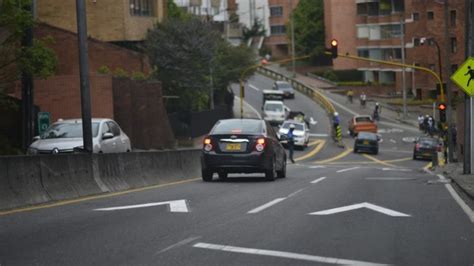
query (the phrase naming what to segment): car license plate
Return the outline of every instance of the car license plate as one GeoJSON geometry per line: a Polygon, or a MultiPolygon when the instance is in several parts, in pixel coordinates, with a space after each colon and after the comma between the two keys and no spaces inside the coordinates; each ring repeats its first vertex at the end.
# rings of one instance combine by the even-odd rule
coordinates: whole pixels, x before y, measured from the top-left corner
{"type": "Polygon", "coordinates": [[[240,151],[241,149],[241,144],[239,143],[230,143],[232,144],[227,144],[226,146],[226,150],[229,151],[240,151]]]}
{"type": "Polygon", "coordinates": [[[427,152],[423,153],[423,156],[431,156],[431,153],[427,152]]]}
{"type": "Polygon", "coordinates": [[[368,140],[364,140],[363,143],[363,145],[368,145],[369,143],[369,141],[368,140]]]}

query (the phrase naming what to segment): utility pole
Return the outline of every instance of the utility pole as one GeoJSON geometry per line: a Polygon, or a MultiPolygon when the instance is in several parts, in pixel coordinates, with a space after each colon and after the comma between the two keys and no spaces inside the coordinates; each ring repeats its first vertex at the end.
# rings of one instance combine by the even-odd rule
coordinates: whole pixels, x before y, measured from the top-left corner
{"type": "MultiPolygon", "coordinates": [[[[34,116],[35,118],[34,103],[34,97],[33,93],[34,89],[34,83],[33,76],[29,73],[22,71],[21,76],[22,100],[21,104],[22,114],[22,144],[24,150],[28,149],[28,148],[31,143],[35,133],[34,131],[35,127],[34,116]]],[[[21,41],[21,45],[26,48],[32,47],[33,43],[33,31],[32,26],[26,29],[21,41]]],[[[32,4],[25,7],[26,11],[31,12],[33,17],[35,16],[35,1],[32,1],[32,4]]]]}
{"type": "Polygon", "coordinates": [[[92,135],[91,102],[89,82],[88,50],[87,35],[87,28],[86,13],[85,0],[76,0],[77,29],[78,35],[79,60],[80,68],[80,77],[81,99],[82,126],[83,134],[83,148],[85,152],[92,153],[93,149],[92,144],[92,135]]]}
{"type": "MultiPolygon", "coordinates": [[[[403,107],[403,119],[407,119],[407,102],[406,81],[406,69],[404,66],[402,69],[402,87],[403,107]]],[[[404,38],[405,36],[404,31],[405,31],[404,27],[405,19],[405,14],[403,13],[402,12],[400,24],[401,32],[400,36],[401,46],[401,54],[402,64],[405,65],[405,42],[404,38]]]]}
{"type": "Polygon", "coordinates": [[[291,36],[291,48],[292,62],[292,66],[293,78],[297,77],[296,76],[295,65],[295,44],[294,27],[293,8],[293,0],[289,0],[290,8],[289,12],[290,18],[291,36]]]}
{"type": "MultiPolygon", "coordinates": [[[[473,109],[473,98],[466,94],[465,93],[464,110],[464,140],[463,163],[463,174],[470,174],[474,173],[474,156],[471,154],[474,149],[474,141],[471,139],[473,135],[472,132],[474,124],[474,118],[471,113],[473,109]]],[[[465,21],[466,29],[465,33],[466,39],[466,49],[465,53],[467,58],[474,55],[474,40],[473,42],[474,34],[474,1],[470,0],[465,0],[465,21]]]]}
{"type": "MultiPolygon", "coordinates": [[[[451,89],[449,87],[449,80],[450,79],[446,78],[446,84],[445,88],[446,96],[446,102],[447,104],[446,113],[448,124],[447,132],[448,150],[448,161],[453,162],[453,154],[454,147],[452,139],[452,125],[451,127],[453,117],[452,116],[452,107],[451,103],[452,95],[451,89]]],[[[450,77],[450,54],[451,52],[449,42],[450,44],[449,25],[449,0],[444,0],[444,19],[445,51],[445,61],[444,65],[445,73],[444,77],[450,77]]]]}

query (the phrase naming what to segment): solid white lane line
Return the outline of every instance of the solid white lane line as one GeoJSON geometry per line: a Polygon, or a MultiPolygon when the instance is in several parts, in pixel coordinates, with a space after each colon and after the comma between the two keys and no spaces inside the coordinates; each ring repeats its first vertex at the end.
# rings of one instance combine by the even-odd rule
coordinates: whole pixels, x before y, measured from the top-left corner
{"type": "Polygon", "coordinates": [[[257,91],[260,91],[260,89],[251,84],[248,84],[249,87],[257,91]]]}
{"type": "Polygon", "coordinates": [[[399,168],[383,168],[380,170],[385,171],[398,171],[407,172],[411,172],[412,170],[413,169],[399,168]]]}
{"type": "Polygon", "coordinates": [[[120,206],[116,207],[102,208],[94,209],[94,211],[109,211],[122,210],[139,208],[143,208],[156,206],[165,205],[169,205],[169,208],[170,212],[189,212],[187,205],[186,200],[174,200],[176,201],[171,201],[159,202],[142,204],[134,205],[120,206]]]}
{"type": "Polygon", "coordinates": [[[312,137],[327,137],[330,135],[326,133],[310,133],[309,136],[312,137]]]}
{"type": "Polygon", "coordinates": [[[294,192],[288,195],[287,198],[293,197],[294,196],[303,191],[305,189],[301,189],[299,190],[294,192]]]}
{"type": "Polygon", "coordinates": [[[155,253],[155,256],[159,254],[163,253],[172,249],[175,248],[185,245],[194,241],[202,237],[198,236],[196,237],[191,237],[183,240],[179,242],[161,250],[155,253]]]}
{"type": "Polygon", "coordinates": [[[311,182],[313,184],[315,184],[324,180],[325,179],[327,178],[325,177],[321,177],[311,182]]]}
{"type": "Polygon", "coordinates": [[[198,248],[229,252],[246,254],[277,257],[283,258],[300,260],[316,262],[332,264],[353,265],[366,265],[370,266],[389,265],[387,264],[381,264],[363,261],[342,259],[338,258],[326,257],[295,253],[291,252],[287,252],[271,250],[248,248],[225,245],[221,245],[205,243],[200,242],[192,246],[198,248]]]}
{"type": "Polygon", "coordinates": [[[353,170],[361,168],[359,167],[351,167],[353,168],[342,169],[335,172],[340,173],[353,170]]]}
{"type": "Polygon", "coordinates": [[[286,199],[287,198],[278,198],[276,199],[258,207],[247,212],[248,214],[252,214],[257,213],[264,210],[265,209],[270,207],[286,199]]]}
{"type": "Polygon", "coordinates": [[[380,180],[385,181],[383,180],[392,181],[397,181],[410,180],[414,180],[418,178],[411,178],[395,177],[368,177],[364,179],[371,180],[380,180]]]}
{"type": "MultiPolygon", "coordinates": [[[[447,189],[453,198],[458,204],[461,208],[466,214],[472,223],[474,223],[474,211],[470,209],[470,208],[460,197],[456,192],[452,186],[451,184],[445,184],[446,189],[447,189]]],[[[442,180],[444,181],[447,180],[443,175],[439,174],[437,176],[442,180]]]]}

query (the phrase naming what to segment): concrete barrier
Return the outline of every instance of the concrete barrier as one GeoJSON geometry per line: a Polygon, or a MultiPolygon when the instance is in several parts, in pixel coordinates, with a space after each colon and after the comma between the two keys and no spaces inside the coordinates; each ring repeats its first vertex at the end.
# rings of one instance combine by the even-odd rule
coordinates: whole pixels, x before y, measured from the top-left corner
{"type": "Polygon", "coordinates": [[[189,150],[179,150],[148,152],[139,152],[112,154],[93,154],[30,156],[0,157],[0,209],[4,210],[55,201],[82,197],[102,193],[113,192],[195,178],[200,176],[200,150],[191,149],[189,150]]]}

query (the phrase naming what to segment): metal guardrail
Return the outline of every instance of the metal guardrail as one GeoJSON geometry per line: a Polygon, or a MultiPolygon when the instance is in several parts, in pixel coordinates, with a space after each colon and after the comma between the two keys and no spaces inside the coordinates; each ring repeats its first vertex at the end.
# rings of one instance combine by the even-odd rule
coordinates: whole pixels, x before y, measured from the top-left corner
{"type": "Polygon", "coordinates": [[[323,107],[326,111],[331,122],[334,113],[336,110],[333,105],[318,89],[312,88],[294,79],[288,77],[270,69],[262,67],[257,68],[257,72],[264,75],[276,80],[283,80],[288,82],[293,85],[295,89],[304,94],[323,107]]]}

